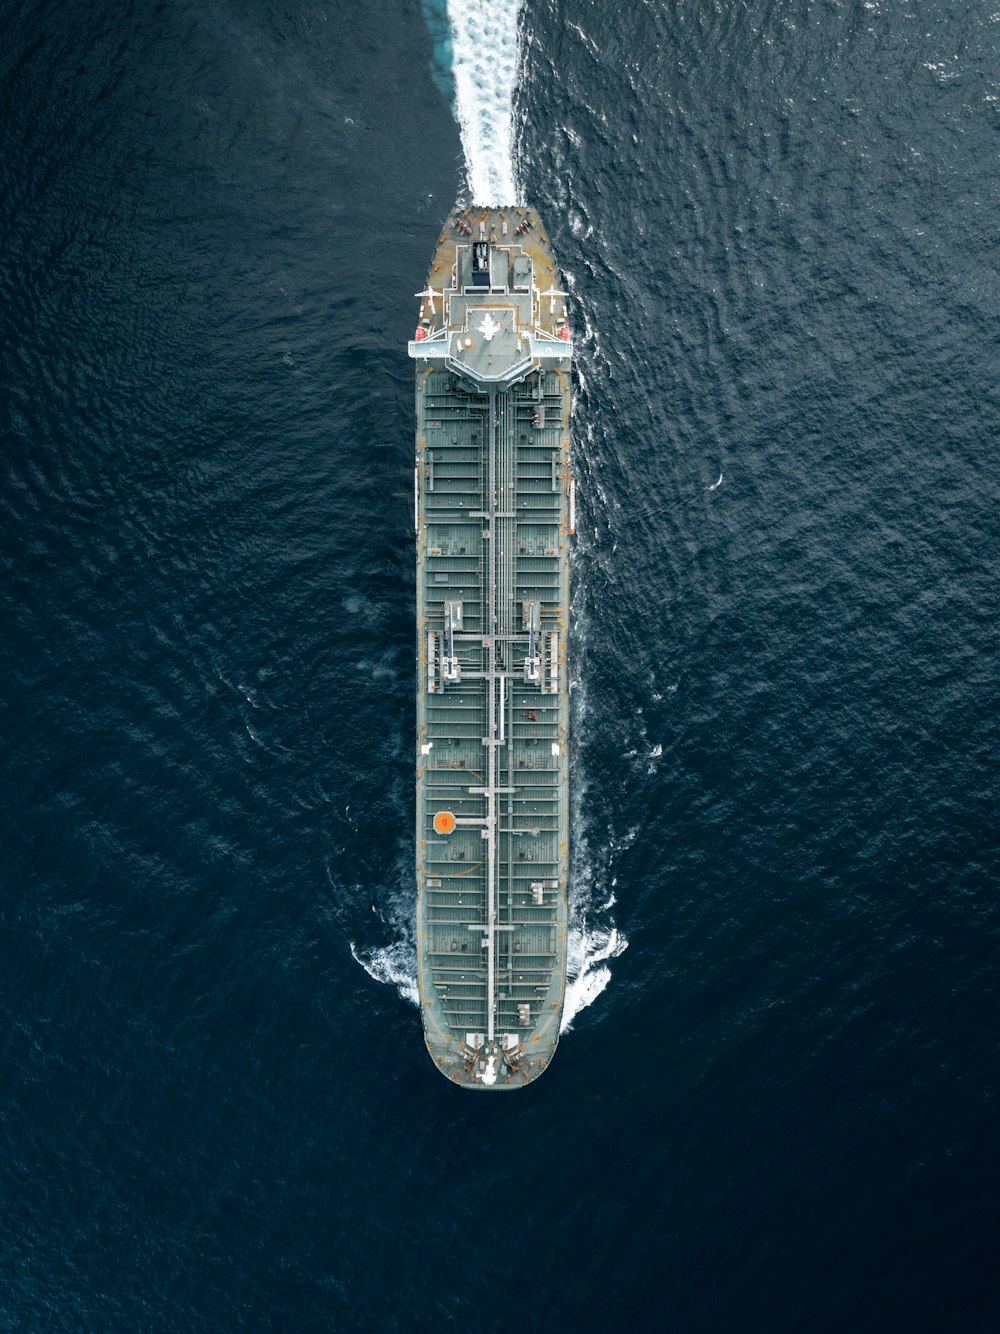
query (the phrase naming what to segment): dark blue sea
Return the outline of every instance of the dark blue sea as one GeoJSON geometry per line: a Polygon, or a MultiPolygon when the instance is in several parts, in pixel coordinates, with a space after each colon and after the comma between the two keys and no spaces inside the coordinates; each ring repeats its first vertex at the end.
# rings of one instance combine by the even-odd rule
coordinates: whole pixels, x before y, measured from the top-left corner
{"type": "Polygon", "coordinates": [[[583,951],[579,1004],[549,1072],[521,1094],[459,1092],[428,1061],[412,999],[414,592],[412,512],[413,374],[405,349],[441,220],[467,186],[437,3],[255,0],[8,0],[0,40],[0,776],[0,1330],[28,1334],[200,1334],[215,1331],[676,1331],[680,1334],[987,1334],[1000,1328],[998,577],[1000,573],[1000,11],[997,0],[675,0],[671,3],[524,1],[514,112],[517,177],[543,214],[565,274],[578,355],[574,433],[579,520],[574,562],[574,909],[583,951]]]}

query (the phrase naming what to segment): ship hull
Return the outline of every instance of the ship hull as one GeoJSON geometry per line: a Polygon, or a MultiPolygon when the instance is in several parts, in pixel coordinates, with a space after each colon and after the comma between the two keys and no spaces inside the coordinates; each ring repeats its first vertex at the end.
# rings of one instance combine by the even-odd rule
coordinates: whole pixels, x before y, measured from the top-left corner
{"type": "Polygon", "coordinates": [[[416,365],[416,452],[414,482],[417,580],[416,914],[419,995],[425,1039],[431,1058],[444,1075],[462,1087],[494,1089],[522,1088],[547,1068],[558,1042],[566,985],[569,850],[568,687],[569,544],[575,511],[570,452],[572,342],[552,251],[535,209],[455,209],[442,231],[422,298],[420,322],[408,350],[416,365]]]}

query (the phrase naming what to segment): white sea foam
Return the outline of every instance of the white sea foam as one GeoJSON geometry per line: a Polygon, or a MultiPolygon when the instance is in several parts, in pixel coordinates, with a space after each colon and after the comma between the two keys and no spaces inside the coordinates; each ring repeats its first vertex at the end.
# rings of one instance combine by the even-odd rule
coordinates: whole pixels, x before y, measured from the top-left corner
{"type": "Polygon", "coordinates": [[[416,961],[413,943],[405,939],[398,939],[387,945],[365,950],[359,949],[354,942],[350,942],[350,949],[353,957],[375,981],[395,987],[404,1000],[418,1007],[419,999],[416,977],[416,961]]]}
{"type": "Polygon", "coordinates": [[[521,0],[492,0],[488,5],[476,0],[448,0],[448,17],[451,30],[457,119],[460,125],[471,203],[485,205],[510,205],[520,202],[513,161],[513,97],[518,65],[518,23],[521,0]]]}
{"type": "MultiPolygon", "coordinates": [[[[411,851],[405,851],[402,843],[395,874],[390,875],[371,903],[371,911],[385,929],[382,933],[384,943],[358,945],[354,939],[348,942],[352,956],[376,982],[393,987],[404,1001],[419,1006],[411,851]]],[[[402,798],[393,801],[401,827],[411,814],[402,798]]],[[[327,875],[332,887],[337,888],[335,879],[328,864],[327,875]]],[[[349,805],[344,812],[349,817],[349,805]]]]}
{"type": "Polygon", "coordinates": [[[611,981],[611,971],[605,960],[620,956],[629,944],[613,924],[608,928],[588,927],[585,920],[570,930],[568,944],[567,987],[560,1031],[565,1032],[570,1029],[577,1014],[596,1000],[611,981]]]}

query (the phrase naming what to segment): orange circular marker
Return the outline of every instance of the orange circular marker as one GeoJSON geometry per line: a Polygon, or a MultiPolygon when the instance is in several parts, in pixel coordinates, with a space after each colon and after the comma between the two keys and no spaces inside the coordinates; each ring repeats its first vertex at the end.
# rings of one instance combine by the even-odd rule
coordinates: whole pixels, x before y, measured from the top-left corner
{"type": "Polygon", "coordinates": [[[456,817],[449,811],[440,811],[434,816],[433,825],[435,832],[442,835],[448,835],[453,832],[456,826],[456,817]]]}

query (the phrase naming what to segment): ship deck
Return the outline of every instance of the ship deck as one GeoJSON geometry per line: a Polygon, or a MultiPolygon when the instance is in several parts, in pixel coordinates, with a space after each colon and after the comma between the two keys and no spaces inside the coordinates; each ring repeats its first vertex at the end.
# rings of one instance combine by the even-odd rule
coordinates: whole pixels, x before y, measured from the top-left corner
{"type": "Polygon", "coordinates": [[[417,450],[415,479],[418,635],[417,878],[418,978],[427,1048],[443,1073],[467,1087],[519,1088],[542,1072],[557,1044],[566,982],[568,835],[568,684],[567,679],[568,551],[572,502],[569,419],[571,343],[550,249],[535,210],[457,210],[442,233],[423,300],[418,337],[409,345],[417,371],[417,450]]]}

